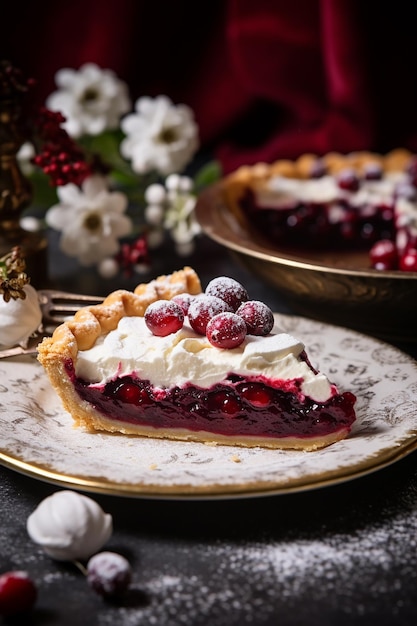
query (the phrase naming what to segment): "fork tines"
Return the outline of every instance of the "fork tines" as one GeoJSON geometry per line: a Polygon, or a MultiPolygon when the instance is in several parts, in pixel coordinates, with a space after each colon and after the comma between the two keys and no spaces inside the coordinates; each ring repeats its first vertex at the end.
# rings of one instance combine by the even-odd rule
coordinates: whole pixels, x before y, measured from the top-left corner
{"type": "Polygon", "coordinates": [[[103,301],[102,297],[52,290],[44,289],[38,291],[39,300],[43,315],[43,322],[47,324],[59,324],[71,317],[82,307],[99,304],[103,301]]]}

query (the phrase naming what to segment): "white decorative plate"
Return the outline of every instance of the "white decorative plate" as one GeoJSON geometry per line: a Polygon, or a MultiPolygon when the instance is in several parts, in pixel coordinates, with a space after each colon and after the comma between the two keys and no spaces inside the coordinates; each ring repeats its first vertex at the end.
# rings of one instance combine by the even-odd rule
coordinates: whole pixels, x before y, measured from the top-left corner
{"type": "Polygon", "coordinates": [[[401,458],[417,448],[417,363],[409,356],[385,343],[350,330],[296,317],[277,315],[277,319],[282,328],[305,341],[310,359],[336,383],[342,391],[351,390],[357,397],[357,420],[349,437],[326,448],[315,452],[284,451],[255,448],[251,449],[149,439],[115,434],[90,434],[74,427],[72,419],[63,409],[41,366],[34,357],[22,357],[0,361],[0,463],[24,473],[69,488],[135,497],[187,498],[242,497],[275,494],[315,488],[348,480],[379,469],[401,458]]]}

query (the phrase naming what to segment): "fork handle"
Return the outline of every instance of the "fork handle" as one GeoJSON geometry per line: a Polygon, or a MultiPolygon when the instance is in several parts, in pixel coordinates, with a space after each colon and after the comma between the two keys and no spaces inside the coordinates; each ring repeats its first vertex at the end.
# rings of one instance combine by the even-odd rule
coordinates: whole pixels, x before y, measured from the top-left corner
{"type": "Polygon", "coordinates": [[[36,291],[41,300],[43,295],[45,299],[46,298],[53,298],[53,300],[60,299],[65,301],[84,302],[88,302],[92,304],[98,304],[103,303],[104,297],[93,295],[88,295],[56,290],[52,289],[40,289],[36,291]]]}

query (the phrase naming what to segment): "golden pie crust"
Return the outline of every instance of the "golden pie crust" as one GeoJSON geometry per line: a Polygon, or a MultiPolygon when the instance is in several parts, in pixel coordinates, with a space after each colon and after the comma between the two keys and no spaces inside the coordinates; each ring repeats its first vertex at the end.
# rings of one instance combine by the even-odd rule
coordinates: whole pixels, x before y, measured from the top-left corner
{"type": "Polygon", "coordinates": [[[148,305],[160,299],[170,299],[174,296],[183,293],[198,294],[202,291],[199,277],[191,267],[186,266],[181,270],[176,271],[169,275],[162,275],[148,283],[139,284],[133,292],[125,290],[117,290],[108,295],[101,304],[81,308],[70,321],[65,322],[56,328],[52,336],[44,339],[38,347],[38,360],[43,366],[52,385],[60,397],[64,407],[72,416],[76,424],[92,431],[99,430],[129,432],[126,428],[119,429],[85,401],[81,401],[67,373],[66,364],[70,360],[76,362],[78,350],[86,350],[92,347],[100,335],[107,333],[116,328],[121,318],[125,316],[143,316],[148,305]]]}
{"type": "Polygon", "coordinates": [[[66,411],[70,413],[76,426],[82,427],[91,432],[107,431],[149,437],[202,442],[213,445],[233,445],[249,447],[259,446],[280,449],[299,449],[309,451],[327,446],[346,437],[349,433],[349,429],[340,429],[338,432],[315,438],[282,437],[271,438],[267,437],[231,436],[217,435],[202,431],[195,432],[187,429],[155,428],[112,420],[96,410],[92,404],[80,398],[67,371],[68,362],[76,362],[78,350],[86,350],[92,347],[99,336],[107,333],[116,328],[121,318],[125,316],[143,316],[148,305],[160,299],[169,299],[181,293],[196,295],[202,292],[200,280],[195,271],[188,266],[171,274],[161,276],[150,282],[138,285],[133,292],[118,290],[107,296],[101,304],[81,308],[72,319],[60,325],[54,332],[52,336],[44,339],[38,347],[38,359],[44,368],[66,411]]]}

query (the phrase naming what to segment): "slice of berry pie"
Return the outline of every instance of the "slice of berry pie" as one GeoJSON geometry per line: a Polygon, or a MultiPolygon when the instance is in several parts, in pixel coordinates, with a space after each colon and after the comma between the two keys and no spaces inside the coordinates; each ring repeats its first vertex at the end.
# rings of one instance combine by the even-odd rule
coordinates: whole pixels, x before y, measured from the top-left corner
{"type": "Polygon", "coordinates": [[[38,357],[64,404],[77,424],[91,431],[111,431],[144,436],[222,444],[315,450],[348,436],[355,418],[355,396],[349,392],[340,393],[324,374],[315,370],[309,362],[303,343],[275,326],[273,313],[265,303],[250,299],[244,287],[230,277],[213,278],[203,293],[199,277],[191,267],[186,268],[137,287],[134,292],[119,290],[109,295],[102,304],[80,309],[72,320],[64,323],[40,345],[38,357]]]}
{"type": "Polygon", "coordinates": [[[280,160],[270,164],[261,163],[240,168],[223,180],[224,199],[240,220],[246,221],[260,234],[281,248],[286,246],[322,249],[364,249],[369,251],[369,264],[373,269],[388,270],[417,271],[417,157],[405,149],[398,149],[384,155],[367,152],[357,152],[348,154],[330,153],[322,157],[304,153],[297,161],[280,160]]]}

